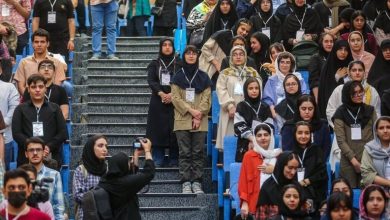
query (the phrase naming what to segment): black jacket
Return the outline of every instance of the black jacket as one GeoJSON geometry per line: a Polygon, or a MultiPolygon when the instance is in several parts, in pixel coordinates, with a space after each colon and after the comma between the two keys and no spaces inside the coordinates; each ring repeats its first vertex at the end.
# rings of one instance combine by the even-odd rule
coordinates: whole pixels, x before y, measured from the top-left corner
{"type": "Polygon", "coordinates": [[[163,12],[162,10],[162,16],[155,16],[154,19],[154,26],[159,27],[174,27],[174,29],[177,25],[177,21],[176,4],[177,6],[176,0],[156,0],[155,5],[156,6],[161,7],[164,2],[163,12]]]}

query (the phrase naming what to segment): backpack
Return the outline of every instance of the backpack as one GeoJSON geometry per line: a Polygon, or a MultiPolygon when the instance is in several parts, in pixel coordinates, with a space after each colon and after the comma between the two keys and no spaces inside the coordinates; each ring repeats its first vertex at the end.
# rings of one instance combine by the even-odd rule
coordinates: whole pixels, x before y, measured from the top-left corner
{"type": "Polygon", "coordinates": [[[318,53],[319,52],[319,48],[318,44],[313,41],[308,41],[302,40],[304,41],[301,41],[293,47],[291,53],[295,56],[296,62],[296,70],[306,70],[310,62],[311,56],[318,53]]]}
{"type": "Polygon", "coordinates": [[[92,219],[97,220],[112,220],[113,218],[110,202],[110,197],[108,192],[104,189],[98,186],[95,186],[95,187],[86,192],[83,197],[82,200],[81,206],[83,211],[83,219],[87,219],[88,220],[92,219]]]}

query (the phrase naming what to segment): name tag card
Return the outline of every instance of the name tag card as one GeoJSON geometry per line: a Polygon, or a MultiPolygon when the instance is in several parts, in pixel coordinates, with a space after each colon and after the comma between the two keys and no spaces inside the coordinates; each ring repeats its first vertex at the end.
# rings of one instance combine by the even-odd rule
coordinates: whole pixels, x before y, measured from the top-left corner
{"type": "Polygon", "coordinates": [[[351,127],[351,139],[354,140],[360,140],[362,139],[362,135],[361,126],[360,124],[352,124],[351,127]]]}
{"type": "Polygon", "coordinates": [[[305,168],[298,168],[297,174],[298,182],[302,181],[303,179],[304,181],[305,172],[305,168]]]}
{"type": "Polygon", "coordinates": [[[170,74],[168,73],[162,73],[161,76],[161,85],[168,86],[166,85],[170,85],[171,77],[170,79],[170,74]]]}
{"type": "Polygon", "coordinates": [[[193,88],[187,88],[186,91],[186,101],[189,102],[194,102],[195,100],[195,89],[193,88]]]}
{"type": "Polygon", "coordinates": [[[296,34],[296,40],[299,41],[303,40],[304,31],[305,30],[301,29],[297,31],[296,34]]]}
{"type": "Polygon", "coordinates": [[[43,123],[41,122],[33,122],[33,134],[34,138],[36,136],[44,136],[43,125],[43,123]]]}
{"type": "Polygon", "coordinates": [[[55,24],[56,22],[56,12],[52,11],[54,12],[49,11],[48,14],[48,24],[55,24]]]}
{"type": "Polygon", "coordinates": [[[238,81],[235,85],[234,90],[234,95],[243,95],[243,87],[238,81]]]}
{"type": "Polygon", "coordinates": [[[269,39],[270,37],[270,28],[262,28],[262,33],[265,34],[269,39]]]}
{"type": "Polygon", "coordinates": [[[8,5],[4,3],[3,4],[1,8],[1,15],[5,17],[8,16],[10,16],[10,9],[8,5]]]}

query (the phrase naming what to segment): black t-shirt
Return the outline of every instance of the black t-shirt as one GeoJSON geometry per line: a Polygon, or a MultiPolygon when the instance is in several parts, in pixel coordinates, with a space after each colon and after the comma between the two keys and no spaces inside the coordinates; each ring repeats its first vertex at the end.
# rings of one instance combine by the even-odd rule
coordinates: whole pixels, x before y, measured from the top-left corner
{"type": "MultiPolygon", "coordinates": [[[[46,95],[46,101],[48,98],[48,101],[55,103],[60,106],[62,105],[69,104],[68,97],[64,88],[60,86],[53,84],[47,88],[46,95]]],[[[31,100],[30,95],[26,89],[23,95],[23,96],[24,103],[30,100],[31,100]]]]}
{"type": "Polygon", "coordinates": [[[56,37],[69,37],[68,24],[68,19],[75,17],[73,13],[74,9],[71,0],[36,0],[33,11],[33,17],[40,17],[39,27],[44,29],[48,31],[52,35],[56,37]],[[51,6],[54,2],[53,10],[55,13],[55,23],[48,23],[48,15],[52,10],[51,6]]]}

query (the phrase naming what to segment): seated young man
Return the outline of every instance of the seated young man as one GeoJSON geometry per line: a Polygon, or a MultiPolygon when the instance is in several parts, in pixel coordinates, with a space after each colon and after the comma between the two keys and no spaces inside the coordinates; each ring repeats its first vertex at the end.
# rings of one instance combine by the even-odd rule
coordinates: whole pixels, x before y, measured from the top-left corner
{"type": "Polygon", "coordinates": [[[4,182],[3,193],[8,202],[7,205],[0,210],[0,216],[6,219],[11,220],[17,219],[20,220],[50,220],[50,217],[46,214],[38,210],[27,205],[27,199],[31,194],[32,190],[32,186],[28,174],[23,170],[18,168],[18,169],[7,171],[4,176],[4,182]]]}

